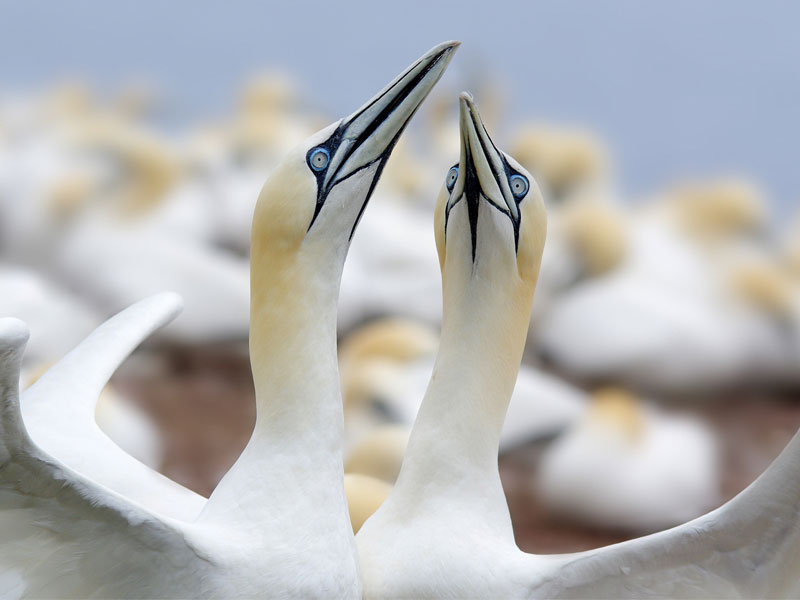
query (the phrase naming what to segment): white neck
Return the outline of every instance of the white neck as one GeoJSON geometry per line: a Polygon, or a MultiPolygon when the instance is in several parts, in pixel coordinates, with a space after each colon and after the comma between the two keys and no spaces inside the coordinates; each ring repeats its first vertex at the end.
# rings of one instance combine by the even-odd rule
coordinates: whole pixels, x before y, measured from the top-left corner
{"type": "MultiPolygon", "coordinates": [[[[393,496],[401,498],[401,505],[421,503],[430,498],[445,496],[464,501],[464,506],[481,512],[511,533],[510,520],[498,472],[498,453],[500,434],[520,364],[526,332],[525,306],[529,315],[531,296],[512,301],[498,289],[469,290],[446,306],[440,347],[432,377],[416,421],[393,496]]],[[[481,285],[473,282],[470,287],[481,285]]]]}
{"type": "Polygon", "coordinates": [[[343,471],[342,442],[343,417],[336,348],[336,308],[339,284],[335,268],[341,269],[342,256],[332,256],[328,270],[314,267],[313,252],[289,257],[275,257],[258,242],[258,232],[254,229],[251,270],[251,326],[250,353],[255,385],[257,417],[252,437],[238,461],[226,475],[212,495],[200,519],[218,521],[249,528],[280,528],[295,537],[307,531],[328,532],[349,527],[342,477],[343,471]]]}

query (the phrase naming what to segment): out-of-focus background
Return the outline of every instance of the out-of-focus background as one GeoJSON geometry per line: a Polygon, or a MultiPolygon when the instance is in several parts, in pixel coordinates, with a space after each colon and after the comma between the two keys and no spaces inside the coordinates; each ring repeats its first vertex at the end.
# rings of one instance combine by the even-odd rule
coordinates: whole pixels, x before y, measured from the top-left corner
{"type": "Polygon", "coordinates": [[[452,65],[399,142],[354,239],[343,280],[340,308],[340,358],[346,417],[348,469],[391,479],[435,357],[441,314],[440,284],[432,232],[433,201],[458,152],[457,92],[471,90],[496,143],[532,172],[545,193],[550,226],[526,353],[502,443],[500,464],[519,544],[528,551],[557,552],[593,547],[680,523],[713,508],[742,489],[775,457],[800,424],[800,172],[795,166],[800,127],[800,40],[795,33],[800,7],[792,3],[485,2],[197,3],[103,3],[0,3],[0,314],[28,321],[33,333],[26,357],[27,381],[32,381],[108,316],[150,293],[172,289],[185,297],[185,313],[131,358],[113,380],[97,409],[98,423],[120,445],[187,486],[207,495],[247,442],[255,411],[247,351],[249,225],[260,186],[284,153],[313,132],[356,109],[416,57],[443,39],[463,41],[452,65]]]}

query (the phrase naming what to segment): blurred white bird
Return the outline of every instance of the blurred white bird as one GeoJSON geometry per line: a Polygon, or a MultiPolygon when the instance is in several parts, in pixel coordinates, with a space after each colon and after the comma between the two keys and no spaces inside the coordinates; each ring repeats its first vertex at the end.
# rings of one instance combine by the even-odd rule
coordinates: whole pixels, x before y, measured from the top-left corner
{"type": "Polygon", "coordinates": [[[724,182],[676,192],[676,196],[626,221],[627,250],[617,266],[601,276],[583,280],[553,302],[534,329],[535,345],[560,367],[578,377],[589,380],[620,380],[629,384],[666,392],[697,392],[746,382],[761,374],[764,357],[779,354],[786,345],[776,338],[774,322],[730,285],[730,263],[741,257],[740,249],[763,224],[760,198],[744,184],[724,182]]]}
{"type": "Polygon", "coordinates": [[[245,261],[229,253],[146,230],[124,227],[112,227],[106,222],[89,220],[74,228],[62,241],[57,255],[53,257],[54,270],[75,289],[81,289],[106,315],[162,289],[173,289],[187,299],[185,317],[165,329],[161,337],[185,343],[196,343],[247,338],[249,316],[249,268],[245,261]]]}
{"type": "Polygon", "coordinates": [[[712,432],[701,421],[687,417],[664,414],[654,406],[645,404],[620,389],[609,388],[597,392],[586,414],[548,447],[543,456],[537,477],[537,491],[542,503],[554,513],[601,528],[650,532],[679,524],[699,516],[719,503],[720,476],[717,446],[712,432]]]}
{"type": "Polygon", "coordinates": [[[543,189],[545,201],[549,211],[566,204],[590,190],[607,188],[611,179],[611,160],[608,150],[600,140],[591,133],[576,127],[558,126],[551,124],[528,123],[516,127],[510,145],[512,154],[518,158],[519,162],[535,176],[543,189]]]}

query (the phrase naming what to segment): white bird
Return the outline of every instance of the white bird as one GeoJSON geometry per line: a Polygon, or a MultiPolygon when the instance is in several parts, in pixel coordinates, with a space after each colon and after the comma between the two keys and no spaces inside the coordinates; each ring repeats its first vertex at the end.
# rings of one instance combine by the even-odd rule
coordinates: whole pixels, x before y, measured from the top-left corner
{"type": "MultiPolygon", "coordinates": [[[[4,254],[47,275],[50,279],[71,289],[105,318],[145,296],[170,288],[187,298],[185,317],[172,325],[159,335],[179,342],[192,343],[246,338],[248,327],[248,266],[245,260],[209,243],[216,220],[211,208],[216,199],[191,180],[177,185],[177,162],[169,145],[155,135],[100,113],[71,122],[31,141],[21,141],[9,150],[11,167],[7,176],[0,175],[0,227],[4,254]],[[206,283],[213,280],[220,282],[216,287],[206,283]]],[[[37,331],[34,327],[32,343],[36,343],[37,331]]]]}
{"type": "Polygon", "coordinates": [[[511,143],[511,153],[516,156],[521,164],[534,175],[543,189],[549,211],[559,206],[569,203],[591,189],[600,189],[608,187],[611,176],[612,161],[605,144],[592,133],[575,127],[528,123],[517,127],[511,143]]]}
{"type": "MultiPolygon", "coordinates": [[[[441,322],[441,299],[440,276],[428,214],[428,203],[412,202],[414,194],[404,188],[417,188],[413,182],[405,184],[399,175],[422,171],[421,165],[405,165],[395,162],[389,174],[398,173],[393,190],[381,192],[383,201],[366,214],[360,226],[360,236],[354,240],[343,276],[339,308],[339,331],[347,332],[361,322],[380,316],[399,316],[418,319],[437,327],[441,322]]],[[[600,191],[599,184],[574,184],[564,181],[561,187],[590,187],[579,192],[573,188],[570,199],[551,211],[551,226],[548,244],[543,257],[533,322],[567,290],[584,278],[599,276],[613,269],[622,261],[627,249],[626,224],[622,211],[609,200],[614,195],[600,191]]],[[[546,168],[558,171],[553,177],[582,179],[584,161],[593,164],[591,171],[600,170],[600,149],[567,134],[563,142],[557,134],[554,140],[535,134],[535,139],[527,142],[533,156],[545,152],[552,143],[556,156],[553,165],[546,168]]],[[[439,115],[442,122],[448,122],[447,115],[439,115]]]]}
{"type": "Polygon", "coordinates": [[[645,403],[621,389],[607,388],[596,391],[588,411],[545,450],[536,476],[537,497],[551,512],[600,528],[647,532],[659,530],[688,521],[719,505],[720,483],[717,442],[709,428],[700,421],[687,416],[666,414],[655,406],[645,403]]]}
{"type": "MultiPolygon", "coordinates": [[[[125,452],[152,469],[159,470],[164,460],[165,450],[162,438],[155,424],[148,414],[129,398],[120,393],[114,385],[110,383],[104,387],[96,401],[94,417],[99,429],[125,452]]],[[[20,389],[22,393],[36,382],[53,364],[46,363],[23,369],[20,378],[20,389]]],[[[78,403],[74,409],[74,415],[81,419],[87,416],[78,403]]]]}
{"type": "Polygon", "coordinates": [[[535,346],[562,369],[586,380],[619,380],[631,385],[669,393],[699,392],[763,378],[765,357],[786,355],[786,346],[774,319],[742,297],[731,285],[727,263],[738,260],[748,232],[761,226],[760,202],[754,192],[741,185],[724,182],[674,194],[674,198],[626,220],[627,251],[616,267],[603,275],[582,281],[560,296],[542,316],[533,331],[535,346]]]}
{"type": "Polygon", "coordinates": [[[239,109],[230,123],[225,123],[217,134],[216,150],[206,157],[212,159],[203,163],[203,171],[214,199],[213,211],[215,227],[215,242],[247,254],[251,219],[256,198],[264,180],[285,153],[305,139],[325,123],[303,112],[304,104],[294,81],[281,73],[266,73],[249,80],[240,93],[239,109]]]}
{"type": "Polygon", "coordinates": [[[80,344],[55,365],[43,373],[23,394],[21,409],[27,434],[37,447],[81,475],[157,512],[170,517],[190,520],[197,517],[206,500],[144,465],[107,436],[113,436],[113,431],[105,432],[99,428],[96,418],[97,405],[110,377],[124,359],[149,335],[174,317],[183,305],[180,298],[173,294],[161,294],[135,304],[101,325],[80,344]]]}
{"type": "MultiPolygon", "coordinates": [[[[100,323],[99,315],[88,307],[77,297],[53,284],[34,272],[20,267],[13,267],[0,264],[0,315],[15,317],[27,323],[31,331],[31,336],[27,345],[22,383],[24,388],[35,381],[48,367],[61,358],[100,323]]],[[[144,413],[119,395],[111,386],[107,386],[100,396],[95,416],[101,429],[126,451],[149,466],[156,468],[160,465],[163,452],[160,439],[152,423],[144,413]]]]}
{"type": "MultiPolygon", "coordinates": [[[[354,114],[324,129],[289,154],[266,183],[255,211],[252,241],[251,358],[256,390],[257,417],[253,435],[245,450],[214,491],[196,521],[183,522],[153,511],[60,462],[31,440],[21,414],[18,393],[19,368],[27,331],[22,322],[10,318],[0,322],[0,595],[11,598],[52,596],[67,597],[360,597],[358,566],[342,478],[342,411],[336,357],[336,300],[341,271],[351,236],[395,140],[447,66],[458,43],[450,42],[434,47],[354,114]]],[[[83,373],[82,351],[68,357],[28,391],[34,402],[56,404],[76,385],[80,399],[100,391],[122,350],[105,331],[86,341],[92,355],[105,346],[113,349],[96,373],[83,373]]],[[[144,312],[145,322],[151,325],[165,306],[163,298],[144,312]]],[[[144,329],[122,319],[129,341],[144,329]]],[[[90,468],[94,457],[84,455],[82,468],[90,468]]],[[[51,424],[49,434],[58,435],[57,424],[51,424]]]]}
{"type": "Polygon", "coordinates": [[[62,240],[52,260],[56,273],[73,287],[78,289],[106,314],[111,314],[143,297],[151,295],[170,288],[187,300],[183,317],[167,327],[160,337],[184,343],[202,343],[246,338],[248,332],[249,278],[247,262],[230,253],[143,228],[110,225],[104,220],[90,219],[73,228],[62,240]]]}
{"type": "Polygon", "coordinates": [[[683,526],[609,547],[574,554],[538,556],[518,550],[496,463],[500,433],[522,353],[545,234],[544,204],[532,178],[511,158],[494,148],[468,95],[461,96],[462,152],[460,164],[449,175],[436,210],[436,235],[442,266],[445,315],[441,346],[431,382],[416,422],[399,478],[388,498],[357,534],[365,598],[692,597],[755,597],[794,596],[800,592],[797,562],[800,548],[800,435],[796,438],[758,481],[723,507],[683,526]]]}

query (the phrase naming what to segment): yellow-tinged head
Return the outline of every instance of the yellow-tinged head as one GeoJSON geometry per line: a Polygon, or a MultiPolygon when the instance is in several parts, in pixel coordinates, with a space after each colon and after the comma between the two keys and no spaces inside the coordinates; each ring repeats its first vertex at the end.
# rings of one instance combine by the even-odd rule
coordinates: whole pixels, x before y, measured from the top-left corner
{"type": "Polygon", "coordinates": [[[470,95],[465,92],[460,97],[461,160],[449,170],[437,203],[435,218],[435,235],[443,277],[443,289],[446,307],[450,296],[461,296],[467,284],[473,282],[497,293],[502,289],[504,302],[523,301],[518,307],[529,319],[530,305],[538,276],[546,233],[546,214],[541,194],[532,176],[514,159],[497,148],[489,137],[470,95]]]}
{"type": "Polygon", "coordinates": [[[612,270],[622,262],[628,250],[627,227],[622,213],[607,203],[592,201],[575,202],[564,208],[558,224],[573,248],[579,255],[587,274],[593,276],[601,275],[612,270]]]}
{"type": "Polygon", "coordinates": [[[595,391],[592,395],[592,401],[587,415],[588,423],[601,425],[606,428],[610,427],[621,432],[627,440],[634,442],[640,439],[644,430],[644,416],[639,401],[636,396],[624,389],[615,387],[606,387],[595,391]]]}
{"type": "Polygon", "coordinates": [[[386,359],[401,363],[413,361],[425,356],[434,354],[438,346],[438,335],[429,327],[415,320],[400,318],[386,318],[373,321],[350,333],[341,343],[339,352],[340,362],[355,362],[373,359],[386,359]]]}
{"type": "Polygon", "coordinates": [[[733,178],[685,183],[674,188],[670,195],[679,223],[690,233],[701,239],[718,239],[733,235],[747,234],[762,231],[766,224],[767,213],[763,195],[754,185],[749,182],[733,178]]]}
{"type": "Polygon", "coordinates": [[[340,269],[352,234],[398,138],[414,113],[443,73],[459,43],[447,42],[435,47],[410,66],[376,96],[350,116],[331,125],[315,134],[291,152],[273,172],[260,194],[253,221],[252,252],[255,257],[270,255],[270,263],[298,256],[308,249],[318,260],[317,265],[322,268],[340,269]]]}
{"type": "Polygon", "coordinates": [[[60,221],[64,221],[81,211],[93,194],[95,182],[88,174],[79,172],[69,172],[52,184],[48,194],[48,207],[55,218],[60,221]]]}
{"type": "Polygon", "coordinates": [[[793,309],[795,294],[795,286],[790,273],[782,264],[765,260],[746,260],[737,264],[730,274],[731,283],[734,289],[739,295],[752,304],[777,317],[790,317],[793,309]]]}
{"type": "MultiPolygon", "coordinates": [[[[264,185],[255,208],[251,238],[251,353],[254,371],[269,377],[268,364],[281,364],[276,353],[286,352],[285,343],[298,343],[298,332],[322,319],[335,323],[335,307],[343,264],[354,230],[398,138],[417,109],[444,72],[459,42],[446,42],[431,49],[352,115],[328,126],[291,151],[277,167],[264,185]]],[[[310,347],[298,351],[310,352],[310,347]]]]}
{"type": "Polygon", "coordinates": [[[591,134],[577,129],[559,129],[548,126],[529,125],[520,128],[512,143],[512,152],[520,162],[543,179],[542,184],[557,199],[563,199],[581,188],[606,177],[609,167],[608,154],[603,144],[591,134]]]}
{"type": "Polygon", "coordinates": [[[122,219],[134,218],[147,214],[161,205],[176,184],[180,175],[178,159],[171,147],[159,136],[114,117],[99,116],[74,123],[68,133],[71,141],[80,152],[91,158],[99,159],[100,164],[110,161],[114,166],[111,174],[104,172],[94,186],[108,188],[108,194],[112,197],[113,214],[122,219]]]}

